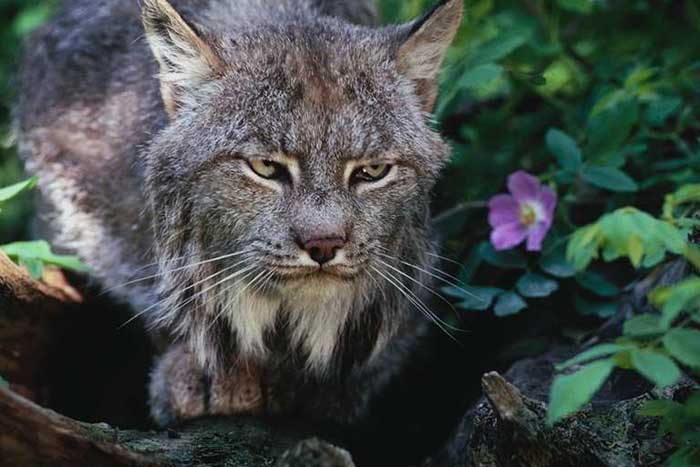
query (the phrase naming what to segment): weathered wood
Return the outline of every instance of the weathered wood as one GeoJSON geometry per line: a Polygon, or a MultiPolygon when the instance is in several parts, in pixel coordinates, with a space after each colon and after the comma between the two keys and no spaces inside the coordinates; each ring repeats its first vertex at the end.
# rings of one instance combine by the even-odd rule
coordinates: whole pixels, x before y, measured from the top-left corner
{"type": "Polygon", "coordinates": [[[678,282],[689,272],[683,261],[676,261],[661,267],[640,283],[624,298],[619,314],[608,321],[582,346],[570,345],[556,346],[537,358],[527,358],[515,363],[503,377],[497,373],[488,373],[482,378],[483,397],[466,415],[443,449],[425,463],[424,467],[645,467],[660,466],[675,448],[669,439],[657,435],[658,419],[638,415],[638,410],[645,401],[656,398],[682,400],[699,387],[695,381],[685,377],[679,384],[661,391],[632,371],[615,370],[587,407],[553,426],[546,424],[547,403],[556,365],[591,346],[619,335],[624,321],[635,314],[653,311],[646,299],[648,292],[656,287],[678,282]]]}
{"type": "Polygon", "coordinates": [[[74,310],[73,306],[81,301],[80,295],[73,289],[68,286],[59,271],[51,271],[49,277],[58,287],[53,287],[33,279],[11,262],[4,253],[0,252],[0,375],[11,382],[13,390],[41,403],[45,400],[46,382],[44,377],[47,366],[48,353],[53,339],[56,321],[64,318],[66,314],[74,310]]]}
{"type": "Polygon", "coordinates": [[[54,467],[118,467],[127,466],[180,467],[195,465],[203,467],[220,466],[256,467],[275,464],[279,456],[281,467],[354,467],[349,453],[317,439],[304,440],[305,430],[276,428],[258,419],[206,419],[191,423],[177,431],[157,432],[143,432],[114,428],[104,424],[88,424],[71,419],[39,406],[5,388],[0,388],[0,457],[5,465],[29,467],[50,465],[54,467]]]}
{"type": "Polygon", "coordinates": [[[102,423],[90,424],[75,420],[38,405],[45,400],[50,389],[44,376],[50,361],[50,354],[60,347],[60,324],[85,311],[80,309],[82,296],[70,286],[59,271],[49,269],[44,282],[35,281],[0,252],[0,375],[9,381],[9,387],[0,386],[0,465],[31,467],[37,466],[68,467],[120,467],[125,466],[182,467],[191,465],[256,467],[275,464],[280,456],[279,466],[338,467],[354,467],[348,452],[314,438],[304,441],[311,433],[301,427],[281,428],[264,421],[244,418],[199,420],[186,425],[177,431],[151,432],[118,429],[102,423]]]}

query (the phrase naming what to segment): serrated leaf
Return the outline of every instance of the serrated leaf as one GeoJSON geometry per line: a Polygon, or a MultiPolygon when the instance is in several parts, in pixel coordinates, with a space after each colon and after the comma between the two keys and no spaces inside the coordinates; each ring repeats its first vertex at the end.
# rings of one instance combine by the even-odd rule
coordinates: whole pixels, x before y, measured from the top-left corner
{"type": "Polygon", "coordinates": [[[473,89],[488,83],[502,76],[503,72],[503,68],[499,65],[492,63],[488,63],[486,64],[480,65],[466,71],[459,80],[458,87],[464,89],[473,89]]]}
{"type": "Polygon", "coordinates": [[[553,128],[548,130],[546,137],[546,143],[549,150],[557,159],[559,166],[570,172],[577,172],[581,166],[582,160],[581,150],[573,139],[559,129],[553,128]]]}
{"type": "Polygon", "coordinates": [[[43,264],[47,264],[54,265],[69,270],[81,272],[86,272],[90,269],[75,256],[65,255],[56,255],[52,253],[49,244],[44,241],[34,241],[32,242],[17,242],[0,246],[0,250],[4,251],[10,258],[21,264],[25,264],[29,267],[34,268],[34,272],[37,272],[36,262],[39,261],[43,264]]]}
{"type": "Polygon", "coordinates": [[[578,312],[585,316],[594,316],[600,318],[606,319],[616,315],[619,310],[619,305],[616,301],[604,302],[595,302],[586,300],[576,295],[574,303],[578,312]]]}
{"type": "Polygon", "coordinates": [[[560,371],[577,364],[583,363],[632,348],[634,346],[629,346],[608,343],[604,343],[595,346],[580,353],[574,357],[559,364],[555,365],[555,370],[560,371]]]}
{"type": "Polygon", "coordinates": [[[473,55],[469,61],[469,66],[474,67],[485,64],[496,62],[507,56],[527,41],[529,36],[524,34],[520,31],[514,31],[513,33],[507,34],[502,34],[480,46],[477,52],[473,55]]]}
{"type": "Polygon", "coordinates": [[[520,277],[516,283],[516,287],[518,291],[522,296],[530,298],[539,298],[549,296],[559,288],[558,282],[539,274],[533,273],[527,273],[520,277]]]}
{"type": "Polygon", "coordinates": [[[511,292],[505,292],[499,296],[494,307],[494,315],[501,317],[517,314],[527,307],[527,303],[517,293],[511,292]]]}
{"type": "Polygon", "coordinates": [[[624,336],[642,338],[653,337],[664,332],[666,330],[660,325],[660,316],[649,314],[642,314],[626,320],[623,326],[623,332],[624,336]]]}
{"type": "Polygon", "coordinates": [[[486,287],[472,286],[459,288],[452,286],[448,286],[441,289],[446,294],[462,300],[455,305],[462,309],[479,311],[488,309],[493,302],[494,298],[503,292],[503,289],[491,287],[486,287]]]}
{"type": "Polygon", "coordinates": [[[29,179],[12,185],[4,188],[0,189],[0,203],[6,202],[10,200],[23,192],[32,188],[37,185],[38,177],[33,177],[29,179]]]}
{"type": "Polygon", "coordinates": [[[583,288],[603,297],[612,297],[617,295],[620,293],[620,289],[615,285],[605,279],[602,275],[589,271],[585,271],[576,275],[576,280],[583,288]]]}
{"type": "Polygon", "coordinates": [[[589,14],[593,9],[593,0],[557,0],[557,2],[561,8],[578,13],[589,14]]]}
{"type": "Polygon", "coordinates": [[[634,367],[639,373],[659,387],[665,387],[674,384],[680,378],[681,373],[678,367],[669,357],[651,349],[636,349],[631,351],[631,360],[634,367]]]}
{"type": "Polygon", "coordinates": [[[599,390],[614,368],[612,360],[607,359],[590,363],[571,375],[556,376],[550,391],[550,398],[547,415],[547,422],[551,425],[577,411],[590,401],[595,393],[599,390]]]}
{"type": "Polygon", "coordinates": [[[651,303],[662,311],[662,316],[660,322],[661,327],[667,329],[673,322],[684,310],[690,312],[700,309],[700,278],[695,275],[675,285],[655,289],[649,295],[649,299],[651,303]]]}
{"type": "Polygon", "coordinates": [[[663,343],[669,354],[685,365],[696,368],[700,367],[700,331],[690,329],[676,328],[669,331],[663,338],[663,343]]]}
{"type": "Polygon", "coordinates": [[[553,276],[561,278],[567,278],[575,275],[575,271],[572,264],[566,259],[566,246],[563,242],[561,245],[546,253],[540,258],[539,265],[543,271],[553,276]]]}
{"type": "Polygon", "coordinates": [[[626,207],[604,215],[595,223],[583,227],[573,233],[567,247],[567,257],[577,270],[585,269],[592,260],[602,256],[605,261],[612,261],[622,257],[628,257],[633,265],[638,266],[641,254],[641,265],[650,266],[661,260],[667,252],[683,255],[690,261],[691,251],[682,232],[670,223],[655,218],[633,207],[626,207]]]}
{"type": "Polygon", "coordinates": [[[620,170],[612,167],[598,166],[585,166],[581,171],[581,175],[583,179],[592,184],[601,188],[616,192],[634,192],[638,190],[638,185],[632,178],[620,170]]]}
{"type": "Polygon", "coordinates": [[[662,125],[666,119],[675,113],[682,105],[682,100],[677,97],[674,96],[670,97],[663,97],[653,100],[649,105],[644,115],[645,119],[650,125],[657,126],[662,125]]]}
{"type": "Polygon", "coordinates": [[[628,94],[624,91],[619,91],[603,98],[594,107],[587,126],[588,140],[585,151],[591,161],[597,161],[599,157],[603,159],[610,153],[619,150],[628,137],[633,127],[639,122],[639,106],[635,99],[630,99],[628,94]]]}
{"type": "Polygon", "coordinates": [[[496,251],[489,242],[483,242],[480,246],[480,254],[482,259],[491,265],[503,268],[522,269],[527,266],[527,259],[523,254],[516,250],[512,250],[496,251]]]}
{"type": "Polygon", "coordinates": [[[665,400],[651,400],[644,403],[638,411],[638,414],[642,416],[662,417],[669,413],[670,411],[682,408],[682,405],[672,400],[665,400]]]}

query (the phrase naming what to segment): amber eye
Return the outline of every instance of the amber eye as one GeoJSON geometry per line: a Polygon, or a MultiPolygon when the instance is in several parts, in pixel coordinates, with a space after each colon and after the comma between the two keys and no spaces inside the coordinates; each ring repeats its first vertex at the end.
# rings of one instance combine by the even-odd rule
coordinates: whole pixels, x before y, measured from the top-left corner
{"type": "Polygon", "coordinates": [[[358,182],[376,182],[386,177],[391,169],[393,165],[385,164],[377,164],[375,165],[368,165],[357,168],[353,173],[351,177],[351,182],[357,183],[358,182]]]}
{"type": "Polygon", "coordinates": [[[248,164],[253,171],[259,176],[266,179],[284,179],[288,178],[288,171],[282,164],[268,159],[253,159],[248,161],[248,164]]]}

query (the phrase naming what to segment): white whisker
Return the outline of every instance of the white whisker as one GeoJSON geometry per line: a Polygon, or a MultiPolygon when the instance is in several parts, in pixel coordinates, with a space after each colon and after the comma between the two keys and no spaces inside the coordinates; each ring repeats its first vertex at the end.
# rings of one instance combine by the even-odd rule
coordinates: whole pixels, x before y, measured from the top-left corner
{"type": "Polygon", "coordinates": [[[216,258],[201,261],[190,264],[169,270],[162,271],[158,273],[137,279],[132,280],[112,287],[104,290],[101,294],[105,294],[116,289],[120,288],[140,282],[156,278],[164,275],[170,273],[181,271],[213,262],[241,255],[249,252],[252,250],[246,250],[238,252],[220,256],[216,258]]]}

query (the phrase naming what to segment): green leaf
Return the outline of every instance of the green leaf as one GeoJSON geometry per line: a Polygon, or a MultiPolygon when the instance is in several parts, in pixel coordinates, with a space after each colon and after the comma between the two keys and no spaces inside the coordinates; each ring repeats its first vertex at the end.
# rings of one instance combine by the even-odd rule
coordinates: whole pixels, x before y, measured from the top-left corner
{"type": "Polygon", "coordinates": [[[5,388],[9,388],[9,382],[6,380],[0,375],[0,387],[5,388]]]}
{"type": "Polygon", "coordinates": [[[523,31],[515,31],[511,33],[500,34],[494,39],[480,46],[477,52],[473,55],[469,61],[469,66],[474,67],[485,64],[496,62],[505,57],[525,43],[530,36],[521,32],[523,31]]]}
{"type": "Polygon", "coordinates": [[[528,307],[526,303],[517,293],[511,292],[505,292],[499,296],[494,307],[494,314],[497,316],[502,317],[516,314],[528,307]]]}
{"type": "Polygon", "coordinates": [[[651,303],[662,311],[662,317],[660,323],[661,328],[667,329],[673,322],[683,311],[692,312],[700,309],[700,278],[695,275],[675,285],[655,289],[649,295],[649,299],[651,303]]]}
{"type": "Polygon", "coordinates": [[[547,416],[547,421],[550,425],[577,411],[591,400],[594,394],[599,390],[614,368],[614,363],[609,359],[590,363],[571,375],[557,376],[552,385],[550,392],[550,399],[547,416]]]}
{"type": "Polygon", "coordinates": [[[630,177],[626,174],[618,169],[612,167],[594,166],[584,166],[581,172],[582,178],[593,185],[612,191],[619,192],[632,192],[637,191],[638,187],[637,183],[630,177]]]}
{"type": "Polygon", "coordinates": [[[620,289],[615,285],[605,279],[602,275],[589,271],[585,271],[576,275],[576,280],[583,288],[603,297],[610,297],[618,295],[620,293],[620,289]]]}
{"type": "Polygon", "coordinates": [[[646,120],[650,125],[657,126],[662,125],[666,119],[676,112],[682,106],[682,100],[677,97],[662,97],[651,102],[648,107],[644,115],[646,120]]]}
{"type": "Polygon", "coordinates": [[[23,192],[32,188],[37,185],[38,177],[34,177],[29,179],[4,188],[0,189],[0,203],[6,202],[23,192]]]}
{"type": "Polygon", "coordinates": [[[674,328],[667,333],[663,339],[663,343],[669,354],[685,365],[696,368],[700,367],[700,331],[690,329],[674,328]]]}
{"type": "Polygon", "coordinates": [[[649,314],[642,314],[626,320],[623,326],[623,335],[630,337],[647,338],[662,334],[666,330],[660,325],[660,316],[649,314]]]}
{"type": "Polygon", "coordinates": [[[441,289],[445,294],[463,300],[455,305],[462,309],[479,311],[488,309],[491,305],[495,297],[502,293],[505,290],[492,287],[479,287],[477,286],[463,287],[446,286],[441,289]]]}
{"type": "Polygon", "coordinates": [[[577,172],[582,164],[582,157],[581,150],[573,139],[559,129],[553,128],[548,130],[546,137],[546,143],[549,150],[557,159],[559,166],[570,172],[577,172]]]}
{"type": "Polygon", "coordinates": [[[567,247],[567,257],[577,270],[585,269],[592,260],[602,256],[605,261],[612,261],[626,256],[635,267],[650,267],[662,260],[667,252],[683,255],[692,262],[691,254],[692,250],[688,245],[682,232],[670,223],[657,219],[633,207],[626,207],[604,215],[597,222],[581,228],[573,233],[567,247]]]}
{"type": "Polygon", "coordinates": [[[495,266],[508,269],[524,269],[527,265],[527,259],[523,254],[516,250],[512,250],[496,251],[491,244],[487,242],[483,242],[480,247],[480,254],[483,260],[492,265],[495,266]]]}
{"type": "Polygon", "coordinates": [[[579,296],[576,296],[574,301],[576,309],[578,312],[585,316],[593,316],[606,319],[616,315],[619,310],[619,305],[616,301],[606,302],[589,301],[584,299],[579,296]]]}
{"type": "Polygon", "coordinates": [[[566,246],[564,242],[560,245],[546,253],[540,258],[539,265],[543,271],[553,276],[561,278],[567,278],[575,275],[575,270],[570,262],[566,258],[566,246]]]}
{"type": "Polygon", "coordinates": [[[533,273],[527,273],[520,277],[516,283],[516,287],[518,291],[523,297],[536,298],[549,296],[559,288],[558,282],[539,274],[533,273]]]}
{"type": "Polygon", "coordinates": [[[561,8],[578,13],[587,14],[591,13],[593,9],[593,0],[557,0],[557,2],[561,8]]]}
{"type": "Polygon", "coordinates": [[[650,400],[645,402],[638,411],[638,414],[642,416],[662,417],[674,410],[682,408],[682,405],[672,400],[667,400],[662,399],[658,400],[650,400]]]}
{"type": "Polygon", "coordinates": [[[27,266],[33,274],[38,273],[39,267],[36,262],[58,266],[64,269],[82,272],[86,272],[90,269],[75,256],[63,255],[56,255],[51,252],[49,244],[44,241],[35,241],[31,242],[17,242],[2,246],[0,246],[0,250],[4,251],[10,258],[23,265],[27,266]]]}
{"type": "Polygon", "coordinates": [[[477,88],[502,76],[503,72],[503,68],[499,65],[492,63],[488,63],[486,64],[480,65],[465,72],[460,79],[458,84],[458,88],[469,89],[477,88]]]}
{"type": "Polygon", "coordinates": [[[577,364],[583,363],[619,352],[633,348],[633,346],[607,343],[599,344],[587,350],[580,353],[574,357],[555,366],[555,370],[560,371],[577,364]]]}
{"type": "Polygon", "coordinates": [[[35,279],[41,279],[43,276],[44,267],[44,263],[40,260],[36,258],[19,258],[19,265],[26,267],[29,274],[35,279]]]}
{"type": "Polygon", "coordinates": [[[595,161],[606,158],[609,153],[619,150],[628,137],[633,127],[638,123],[639,107],[636,100],[630,98],[623,90],[616,94],[612,94],[618,99],[605,97],[595,105],[587,126],[588,141],[585,148],[590,160],[595,161]],[[603,105],[603,100],[608,100],[608,104],[603,105]]]}
{"type": "Polygon", "coordinates": [[[636,349],[631,351],[631,360],[634,367],[639,373],[659,387],[665,387],[673,384],[678,381],[681,375],[679,368],[669,357],[651,349],[636,349]]]}

